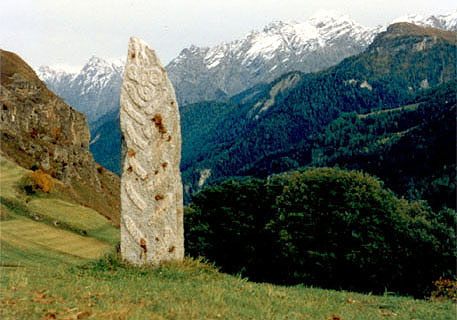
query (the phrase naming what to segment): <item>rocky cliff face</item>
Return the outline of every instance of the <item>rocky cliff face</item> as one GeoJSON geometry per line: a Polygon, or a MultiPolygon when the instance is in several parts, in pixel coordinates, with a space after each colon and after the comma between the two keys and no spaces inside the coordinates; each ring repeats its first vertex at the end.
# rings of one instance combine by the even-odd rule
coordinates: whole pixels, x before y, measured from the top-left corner
{"type": "Polygon", "coordinates": [[[113,220],[118,222],[119,216],[119,180],[114,174],[105,170],[94,161],[89,149],[90,135],[85,115],[78,112],[70,107],[59,97],[47,89],[34,72],[18,55],[0,49],[1,59],[1,95],[0,99],[1,107],[0,116],[1,154],[13,160],[25,168],[41,168],[52,176],[62,181],[71,189],[75,200],[92,207],[113,220]]]}

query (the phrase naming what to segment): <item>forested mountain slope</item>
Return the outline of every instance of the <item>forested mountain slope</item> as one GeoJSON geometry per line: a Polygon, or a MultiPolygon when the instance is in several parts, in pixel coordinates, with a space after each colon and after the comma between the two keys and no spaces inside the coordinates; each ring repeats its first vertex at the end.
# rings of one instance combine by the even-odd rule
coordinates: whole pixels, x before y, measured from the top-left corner
{"type": "Polygon", "coordinates": [[[205,183],[213,183],[231,176],[244,175],[256,175],[262,166],[271,166],[263,173],[268,174],[310,164],[312,157],[312,137],[319,133],[332,121],[345,112],[367,113],[374,110],[395,108],[407,104],[426,89],[451,80],[455,77],[456,33],[432,28],[425,28],[406,23],[399,23],[389,27],[386,32],[380,34],[364,53],[344,60],[338,65],[320,73],[306,74],[295,72],[284,75],[267,86],[258,86],[235,97],[223,108],[215,109],[211,103],[182,107],[183,149],[192,152],[183,154],[182,168],[184,181],[190,193],[205,183]],[[206,112],[210,110],[224,110],[220,113],[213,113],[212,118],[217,118],[217,122],[203,122],[206,112]],[[209,123],[210,128],[205,127],[205,134],[201,135],[195,125],[201,122],[209,123]],[[191,108],[200,112],[190,112],[191,108]]]}

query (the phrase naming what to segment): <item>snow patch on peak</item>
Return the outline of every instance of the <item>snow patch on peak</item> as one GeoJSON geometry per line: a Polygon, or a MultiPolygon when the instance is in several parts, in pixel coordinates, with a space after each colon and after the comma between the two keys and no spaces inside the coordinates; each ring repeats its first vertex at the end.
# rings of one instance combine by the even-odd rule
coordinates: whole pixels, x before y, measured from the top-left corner
{"type": "Polygon", "coordinates": [[[436,15],[432,15],[427,17],[417,14],[409,14],[405,16],[400,17],[393,20],[392,23],[407,22],[422,26],[426,26],[444,29],[447,30],[457,31],[457,8],[455,10],[449,13],[436,15]]]}
{"type": "Polygon", "coordinates": [[[319,38],[319,33],[317,29],[309,23],[308,22],[304,22],[302,23],[298,23],[294,25],[293,26],[293,30],[301,40],[305,41],[309,39],[319,38]]]}
{"type": "Polygon", "coordinates": [[[106,61],[110,63],[111,63],[112,66],[116,68],[124,68],[126,62],[125,58],[121,57],[113,57],[111,58],[107,58],[106,61]]]}
{"type": "Polygon", "coordinates": [[[249,50],[247,52],[247,56],[245,61],[250,58],[260,55],[264,55],[264,58],[271,59],[271,53],[280,48],[283,43],[283,39],[281,35],[277,33],[273,33],[271,34],[259,34],[254,37],[251,42],[249,50]]]}
{"type": "MultiPolygon", "coordinates": [[[[47,82],[51,82],[60,81],[61,79],[65,77],[69,78],[73,78],[76,76],[77,72],[72,72],[67,68],[63,68],[62,65],[52,65],[50,66],[39,66],[36,70],[36,72],[39,78],[46,83],[47,82]]],[[[71,69],[72,71],[76,69],[75,67],[71,69]]]]}
{"type": "Polygon", "coordinates": [[[82,71],[90,69],[97,69],[108,68],[108,69],[112,67],[110,63],[105,60],[100,58],[96,56],[92,56],[89,60],[84,66],[82,70],[82,71]]]}
{"type": "Polygon", "coordinates": [[[225,43],[221,45],[217,46],[209,50],[208,51],[204,58],[204,60],[209,70],[219,65],[221,61],[224,58],[225,54],[225,43]]]}

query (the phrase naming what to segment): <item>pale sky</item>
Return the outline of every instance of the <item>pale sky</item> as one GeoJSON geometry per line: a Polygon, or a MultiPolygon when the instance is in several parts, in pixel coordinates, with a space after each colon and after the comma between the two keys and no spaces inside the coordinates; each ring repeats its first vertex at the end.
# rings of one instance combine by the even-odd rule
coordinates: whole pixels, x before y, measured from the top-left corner
{"type": "Polygon", "coordinates": [[[81,67],[93,55],[103,58],[122,58],[126,55],[129,36],[140,37],[155,49],[164,65],[179,54],[182,49],[193,44],[200,46],[211,46],[243,37],[251,30],[258,29],[275,20],[288,20],[305,21],[320,9],[337,11],[348,15],[361,24],[368,26],[386,25],[395,18],[412,13],[426,15],[446,13],[456,9],[455,0],[349,0],[343,1],[329,0],[223,0],[95,0],[0,0],[0,48],[18,53],[27,62],[34,67],[45,65],[73,67],[81,67]]]}

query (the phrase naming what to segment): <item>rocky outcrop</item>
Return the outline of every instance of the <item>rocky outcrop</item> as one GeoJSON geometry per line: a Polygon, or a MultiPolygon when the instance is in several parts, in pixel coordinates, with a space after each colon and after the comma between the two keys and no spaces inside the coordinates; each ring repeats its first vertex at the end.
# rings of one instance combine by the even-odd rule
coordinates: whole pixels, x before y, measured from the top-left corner
{"type": "Polygon", "coordinates": [[[123,157],[121,187],[121,252],[123,257],[130,262],[136,264],[150,263],[156,265],[163,261],[184,259],[183,212],[183,194],[180,170],[181,148],[181,135],[179,111],[173,87],[155,52],[140,39],[131,38],[129,46],[127,62],[121,92],[121,102],[120,118],[123,137],[123,157]]]}
{"type": "Polygon", "coordinates": [[[89,149],[90,136],[85,115],[78,112],[70,107],[60,98],[46,88],[33,71],[20,57],[11,52],[1,50],[1,106],[0,117],[1,153],[27,169],[40,168],[61,181],[71,189],[75,199],[79,202],[92,207],[116,222],[119,220],[119,201],[116,197],[119,193],[119,180],[114,174],[105,170],[94,161],[89,149]]]}

